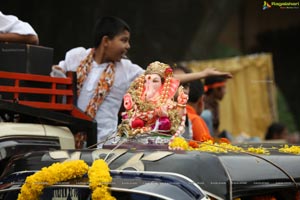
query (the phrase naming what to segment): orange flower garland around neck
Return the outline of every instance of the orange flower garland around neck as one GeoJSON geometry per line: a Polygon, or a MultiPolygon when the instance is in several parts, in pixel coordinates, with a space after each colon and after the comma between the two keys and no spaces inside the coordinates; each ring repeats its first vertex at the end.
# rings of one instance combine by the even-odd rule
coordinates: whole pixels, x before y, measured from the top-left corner
{"type": "Polygon", "coordinates": [[[152,63],[147,67],[146,71],[133,82],[124,97],[124,106],[126,110],[122,115],[122,122],[119,126],[119,135],[125,135],[128,137],[133,137],[151,132],[156,132],[168,134],[171,136],[179,136],[184,130],[184,125],[186,113],[185,106],[188,98],[186,94],[185,95],[181,86],[179,88],[179,81],[173,78],[173,71],[169,65],[157,61],[152,63]],[[177,101],[173,101],[176,91],[178,95],[177,101]]]}

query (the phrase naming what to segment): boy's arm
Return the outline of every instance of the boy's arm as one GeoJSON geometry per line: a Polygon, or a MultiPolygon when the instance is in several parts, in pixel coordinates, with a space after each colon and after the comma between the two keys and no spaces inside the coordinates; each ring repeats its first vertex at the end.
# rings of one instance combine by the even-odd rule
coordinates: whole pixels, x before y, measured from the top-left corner
{"type": "Polygon", "coordinates": [[[4,42],[21,43],[37,45],[39,44],[39,40],[37,36],[35,35],[23,35],[16,33],[0,33],[0,42],[4,42]]]}
{"type": "Polygon", "coordinates": [[[65,74],[66,72],[58,65],[53,65],[52,68],[52,70],[50,74],[51,77],[59,77],[66,78],[66,74],[65,74]]]}
{"type": "Polygon", "coordinates": [[[226,72],[221,72],[217,70],[214,68],[206,68],[206,69],[200,72],[189,73],[185,74],[174,74],[174,77],[179,80],[180,80],[181,83],[189,82],[194,80],[199,79],[205,78],[211,76],[223,76],[227,78],[232,78],[232,75],[230,73],[226,72]]]}
{"type": "Polygon", "coordinates": [[[60,61],[57,65],[53,65],[52,68],[52,72],[51,70],[50,76],[55,77],[66,77],[65,73],[69,71],[76,71],[81,61],[82,60],[88,55],[89,51],[82,47],[78,47],[70,50],[66,53],[65,58],[64,60],[60,61]]]}

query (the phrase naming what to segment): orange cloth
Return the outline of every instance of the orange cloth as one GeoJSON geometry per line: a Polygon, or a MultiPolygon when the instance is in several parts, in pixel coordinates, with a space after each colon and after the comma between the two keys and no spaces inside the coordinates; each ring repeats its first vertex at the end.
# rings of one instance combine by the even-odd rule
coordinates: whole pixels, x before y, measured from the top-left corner
{"type": "Polygon", "coordinates": [[[186,108],[188,116],[192,124],[193,136],[193,140],[200,141],[202,142],[208,140],[212,140],[212,138],[210,135],[209,130],[204,120],[198,115],[193,107],[189,105],[186,105],[186,108]]]}

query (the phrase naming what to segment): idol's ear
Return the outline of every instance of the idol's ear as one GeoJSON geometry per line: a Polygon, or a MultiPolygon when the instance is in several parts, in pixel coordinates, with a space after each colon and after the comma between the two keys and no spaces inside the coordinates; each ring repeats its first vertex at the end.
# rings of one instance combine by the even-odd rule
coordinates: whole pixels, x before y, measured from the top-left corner
{"type": "Polygon", "coordinates": [[[171,78],[170,81],[169,89],[168,94],[168,98],[173,98],[177,90],[180,83],[180,81],[174,78],[171,78]]]}

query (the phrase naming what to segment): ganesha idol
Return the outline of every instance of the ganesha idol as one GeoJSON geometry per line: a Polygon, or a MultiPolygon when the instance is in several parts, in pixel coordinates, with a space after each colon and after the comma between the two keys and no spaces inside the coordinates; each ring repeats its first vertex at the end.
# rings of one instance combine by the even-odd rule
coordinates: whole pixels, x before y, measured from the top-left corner
{"type": "Polygon", "coordinates": [[[122,122],[119,126],[118,134],[122,136],[125,135],[128,137],[133,137],[150,134],[149,135],[156,133],[175,137],[180,135],[184,131],[186,111],[185,112],[185,107],[188,97],[183,91],[182,86],[179,86],[180,82],[173,77],[173,71],[169,65],[157,61],[150,64],[146,69],[145,73],[135,79],[128,91],[124,96],[124,105],[126,112],[122,113],[122,122]],[[174,100],[176,95],[176,101],[174,100]]]}

